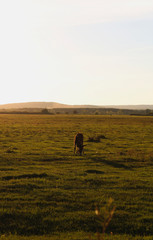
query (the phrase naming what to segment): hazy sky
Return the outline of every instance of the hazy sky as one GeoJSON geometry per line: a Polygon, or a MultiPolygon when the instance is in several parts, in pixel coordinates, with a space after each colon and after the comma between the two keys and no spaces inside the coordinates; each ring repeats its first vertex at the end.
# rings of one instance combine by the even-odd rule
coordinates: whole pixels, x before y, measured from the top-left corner
{"type": "Polygon", "coordinates": [[[120,104],[153,104],[153,0],[0,0],[0,104],[7,103],[34,101],[54,101],[67,104],[95,104],[99,105],[120,104]]]}

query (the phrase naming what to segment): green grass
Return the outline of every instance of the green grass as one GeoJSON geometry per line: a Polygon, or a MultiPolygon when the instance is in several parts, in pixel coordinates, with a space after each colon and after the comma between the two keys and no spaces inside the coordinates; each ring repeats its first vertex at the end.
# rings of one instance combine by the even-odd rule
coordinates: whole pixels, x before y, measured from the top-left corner
{"type": "Polygon", "coordinates": [[[95,231],[101,231],[101,227],[95,214],[95,210],[96,206],[103,206],[111,196],[113,198],[116,209],[113,217],[107,229],[108,239],[150,239],[153,237],[153,200],[153,140],[152,136],[153,128],[153,117],[115,116],[104,116],[38,115],[0,115],[0,232],[1,235],[5,234],[0,239],[20,239],[21,234],[23,239],[32,239],[31,235],[35,239],[57,239],[77,239],[89,239],[89,233],[96,240],[95,231]],[[73,147],[74,135],[78,132],[83,132],[85,139],[85,155],[81,157],[73,155],[73,147]],[[88,142],[88,139],[103,134],[106,138],[96,142],[88,142]],[[113,238],[109,232],[113,232],[113,238]],[[141,236],[136,238],[133,236],[141,236]],[[145,238],[143,236],[149,236],[145,238]]]}
{"type": "MultiPolygon", "coordinates": [[[[97,240],[97,234],[94,234],[82,232],[70,232],[68,233],[55,233],[51,235],[35,236],[33,235],[29,236],[11,235],[1,235],[0,240],[37,240],[61,240],[65,239],[72,240],[97,240]]],[[[105,236],[105,240],[152,240],[152,236],[144,237],[140,236],[122,235],[111,235],[106,234],[105,236]]]]}

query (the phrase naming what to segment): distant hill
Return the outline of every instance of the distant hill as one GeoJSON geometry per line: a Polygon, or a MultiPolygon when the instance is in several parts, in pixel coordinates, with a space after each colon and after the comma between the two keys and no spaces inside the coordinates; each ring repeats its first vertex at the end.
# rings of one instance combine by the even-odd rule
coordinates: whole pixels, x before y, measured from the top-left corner
{"type": "Polygon", "coordinates": [[[41,109],[45,108],[49,109],[60,108],[109,108],[122,109],[139,110],[143,110],[148,109],[153,110],[153,105],[110,105],[106,106],[106,105],[101,106],[93,105],[71,105],[63,104],[55,102],[27,102],[23,103],[16,103],[6,104],[0,105],[0,109],[20,109],[25,108],[23,109],[29,108],[27,109],[34,108],[32,109],[36,108],[41,109]]]}
{"type": "Polygon", "coordinates": [[[0,109],[20,109],[25,108],[23,109],[29,108],[27,109],[32,108],[34,109],[37,108],[41,109],[45,108],[49,109],[58,108],[95,108],[99,106],[89,105],[71,105],[63,104],[55,102],[26,102],[24,103],[13,103],[0,105],[0,109]]]}
{"type": "Polygon", "coordinates": [[[55,108],[66,108],[69,106],[65,104],[62,104],[54,102],[26,102],[24,103],[16,103],[6,104],[0,105],[0,109],[20,109],[25,108],[23,109],[28,108],[28,109],[31,108],[37,108],[41,109],[46,108],[50,109],[55,108]]]}

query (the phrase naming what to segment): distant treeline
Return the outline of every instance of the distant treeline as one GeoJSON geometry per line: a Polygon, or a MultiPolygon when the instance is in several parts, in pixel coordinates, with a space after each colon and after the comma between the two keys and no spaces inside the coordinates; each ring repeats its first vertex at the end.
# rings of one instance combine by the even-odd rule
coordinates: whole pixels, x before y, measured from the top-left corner
{"type": "Polygon", "coordinates": [[[27,108],[25,109],[14,109],[6,110],[4,109],[0,111],[0,114],[39,114],[37,115],[44,114],[51,114],[49,115],[58,114],[72,114],[89,115],[127,115],[146,116],[153,116],[153,110],[148,109],[144,110],[136,110],[126,109],[108,108],[57,108],[51,109],[27,108]]]}
{"type": "Polygon", "coordinates": [[[148,115],[153,116],[153,110],[148,109],[144,110],[137,110],[125,109],[107,108],[71,108],[67,109],[63,108],[57,108],[59,109],[54,109],[52,110],[56,112],[56,114],[74,114],[97,115],[140,115],[144,116],[148,115]]]}

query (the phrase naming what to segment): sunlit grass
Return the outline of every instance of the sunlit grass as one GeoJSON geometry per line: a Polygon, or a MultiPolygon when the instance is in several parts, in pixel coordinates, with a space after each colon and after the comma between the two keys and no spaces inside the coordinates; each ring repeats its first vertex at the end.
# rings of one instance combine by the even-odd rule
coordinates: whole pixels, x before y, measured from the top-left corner
{"type": "Polygon", "coordinates": [[[85,239],[89,239],[89,235],[96,237],[97,228],[100,229],[100,225],[96,220],[95,209],[96,205],[103,206],[110,197],[114,199],[116,209],[113,217],[106,230],[106,239],[124,239],[116,235],[123,234],[125,239],[134,239],[133,235],[147,236],[153,236],[153,230],[152,226],[153,218],[152,214],[153,208],[152,196],[153,188],[153,154],[152,150],[153,144],[152,136],[153,128],[153,118],[149,117],[101,116],[68,116],[20,115],[0,115],[0,142],[0,232],[4,239],[13,239],[13,235],[7,236],[10,234],[16,234],[16,239],[20,239],[19,235],[24,235],[22,239],[26,239],[26,234],[31,236],[38,235],[32,239],[39,239],[39,236],[51,235],[53,239],[85,239]],[[83,132],[85,140],[85,155],[81,157],[73,155],[73,147],[74,135],[78,132],[83,132]],[[91,136],[106,136],[98,141],[88,141],[91,136]],[[133,236],[128,238],[125,234],[133,236]],[[109,233],[113,232],[113,238],[109,233]]]}

